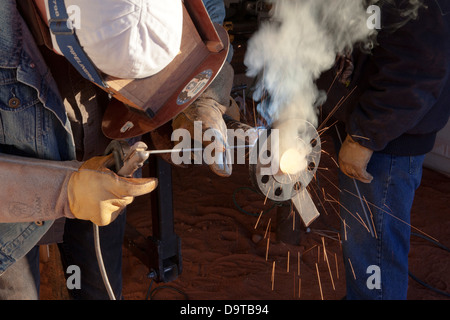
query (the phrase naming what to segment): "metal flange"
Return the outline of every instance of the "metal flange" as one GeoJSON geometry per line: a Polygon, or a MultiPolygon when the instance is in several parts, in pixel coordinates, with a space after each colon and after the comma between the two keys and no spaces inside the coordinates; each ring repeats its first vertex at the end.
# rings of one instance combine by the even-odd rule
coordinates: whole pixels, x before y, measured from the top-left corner
{"type": "Polygon", "coordinates": [[[321,143],[320,138],[316,130],[312,124],[304,120],[298,119],[290,119],[279,123],[275,123],[272,128],[267,130],[267,134],[261,134],[258,140],[250,151],[250,159],[254,159],[249,164],[250,178],[255,187],[266,197],[277,202],[292,200],[302,218],[305,225],[308,225],[319,215],[312,201],[306,188],[313,178],[317,170],[320,161],[321,151],[321,143]],[[284,153],[288,150],[292,150],[297,151],[293,154],[298,154],[298,171],[289,173],[283,172],[280,168],[280,163],[284,153]]]}

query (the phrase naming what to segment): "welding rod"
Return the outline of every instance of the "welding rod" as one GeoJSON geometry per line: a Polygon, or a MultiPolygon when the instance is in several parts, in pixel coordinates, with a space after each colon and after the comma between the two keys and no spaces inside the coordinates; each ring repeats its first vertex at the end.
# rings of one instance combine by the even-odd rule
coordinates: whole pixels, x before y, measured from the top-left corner
{"type": "Polygon", "coordinates": [[[166,149],[156,150],[152,150],[146,151],[150,154],[159,154],[170,153],[185,152],[183,151],[189,152],[202,151],[205,149],[203,148],[196,148],[186,149],[180,148],[182,149],[166,149]]]}
{"type": "MultiPolygon", "coordinates": [[[[148,152],[150,156],[150,154],[159,154],[170,153],[187,152],[191,152],[202,151],[206,148],[191,148],[187,149],[181,148],[179,149],[170,149],[152,150],[145,151],[148,152]]],[[[253,145],[239,145],[237,146],[229,146],[229,148],[236,149],[242,148],[253,147],[253,145]]]]}

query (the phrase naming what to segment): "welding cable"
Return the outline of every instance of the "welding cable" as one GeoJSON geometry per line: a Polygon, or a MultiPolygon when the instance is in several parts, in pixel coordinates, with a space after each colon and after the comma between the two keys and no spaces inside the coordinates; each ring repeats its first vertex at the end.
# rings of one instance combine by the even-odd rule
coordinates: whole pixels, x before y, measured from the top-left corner
{"type": "MultiPolygon", "coordinates": [[[[440,290],[432,286],[421,280],[416,276],[409,271],[408,272],[409,276],[414,280],[423,286],[431,290],[432,291],[447,297],[450,297],[450,293],[440,290]]],[[[442,249],[448,252],[450,252],[450,248],[449,248],[434,240],[428,237],[421,234],[416,233],[412,233],[412,235],[419,237],[428,241],[432,243],[442,249]]]]}
{"type": "MultiPolygon", "coordinates": [[[[116,300],[115,295],[110,283],[106,270],[103,260],[102,255],[100,243],[99,226],[93,223],[92,222],[93,228],[93,234],[95,251],[98,265],[102,278],[104,284],[108,294],[110,300],[116,300]]],[[[118,172],[120,169],[120,165],[122,162],[118,149],[112,149],[111,152],[113,154],[115,167],[115,172],[118,172]]],[[[110,151],[106,150],[104,154],[106,157],[110,151]]]]}
{"type": "Polygon", "coordinates": [[[100,242],[99,229],[98,225],[97,225],[93,223],[94,239],[95,251],[97,259],[98,264],[104,285],[105,285],[110,300],[116,300],[114,293],[109,281],[103,260],[101,250],[100,242]]]}
{"type": "Polygon", "coordinates": [[[145,299],[146,300],[151,300],[158,290],[165,289],[170,289],[179,293],[184,296],[185,300],[190,300],[188,295],[183,291],[175,287],[166,285],[159,286],[153,289],[151,289],[152,286],[154,282],[154,279],[152,279],[149,287],[146,294],[145,299]]]}
{"type": "Polygon", "coordinates": [[[450,293],[445,292],[438,289],[426,283],[418,278],[410,272],[408,272],[408,275],[414,280],[423,286],[434,292],[447,297],[450,297],[450,293]]]}

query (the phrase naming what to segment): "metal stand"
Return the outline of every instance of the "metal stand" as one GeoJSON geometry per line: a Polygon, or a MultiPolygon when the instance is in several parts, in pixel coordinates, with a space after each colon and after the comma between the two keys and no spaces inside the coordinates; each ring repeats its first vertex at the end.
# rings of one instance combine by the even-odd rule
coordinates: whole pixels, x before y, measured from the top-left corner
{"type": "Polygon", "coordinates": [[[157,282],[169,282],[175,280],[182,271],[181,246],[180,238],[175,234],[174,229],[173,203],[172,186],[172,172],[171,165],[159,157],[149,160],[150,170],[150,175],[158,178],[158,188],[151,193],[152,233],[151,237],[145,237],[130,225],[127,225],[125,236],[125,243],[132,252],[137,257],[145,264],[149,267],[149,277],[154,279],[157,282]]]}
{"type": "Polygon", "coordinates": [[[276,218],[276,236],[277,240],[283,242],[287,244],[298,245],[300,244],[300,232],[301,222],[299,214],[296,213],[294,208],[290,201],[286,201],[283,205],[277,207],[276,218]]]}

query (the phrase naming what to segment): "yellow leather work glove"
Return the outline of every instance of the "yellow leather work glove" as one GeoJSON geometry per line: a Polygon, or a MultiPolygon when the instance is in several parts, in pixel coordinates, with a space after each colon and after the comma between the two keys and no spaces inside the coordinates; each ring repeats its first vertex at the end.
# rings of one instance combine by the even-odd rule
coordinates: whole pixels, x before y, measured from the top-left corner
{"type": "Polygon", "coordinates": [[[370,183],[373,178],[366,170],[373,153],[373,151],[361,145],[352,139],[350,135],[347,136],[341,147],[338,158],[340,169],[343,173],[350,177],[358,180],[364,183],[370,183]]]}
{"type": "Polygon", "coordinates": [[[120,177],[108,168],[113,160],[112,155],[91,158],[82,165],[79,169],[71,175],[68,185],[68,197],[70,209],[76,218],[84,220],[89,220],[99,226],[107,225],[113,221],[127,205],[133,201],[134,197],[146,194],[154,190],[157,185],[157,178],[128,178],[120,177]]]}

